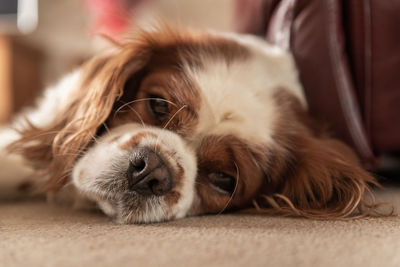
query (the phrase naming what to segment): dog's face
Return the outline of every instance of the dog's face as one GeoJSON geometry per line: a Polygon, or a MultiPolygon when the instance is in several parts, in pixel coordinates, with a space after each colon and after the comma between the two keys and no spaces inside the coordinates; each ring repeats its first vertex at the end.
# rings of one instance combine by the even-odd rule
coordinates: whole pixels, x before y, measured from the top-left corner
{"type": "Polygon", "coordinates": [[[113,55],[94,59],[83,69],[81,86],[65,111],[50,128],[40,130],[50,133],[57,129],[59,134],[49,134],[53,147],[27,144],[38,136],[38,129],[27,131],[22,140],[27,158],[49,174],[49,183],[58,186],[65,184],[69,176],[78,190],[96,202],[104,212],[122,222],[155,222],[179,218],[189,215],[212,213],[255,207],[260,211],[314,217],[346,217],[363,204],[362,197],[373,179],[357,165],[357,161],[349,148],[318,130],[307,115],[302,94],[290,56],[279,50],[245,38],[232,37],[206,33],[178,33],[166,30],[160,32],[142,33],[136,41],[127,42],[113,55]]]}
{"type": "Polygon", "coordinates": [[[221,212],[228,208],[242,208],[248,206],[259,191],[265,175],[263,167],[267,162],[267,150],[275,145],[272,136],[279,113],[273,89],[269,88],[264,77],[254,77],[253,73],[262,68],[265,59],[258,59],[251,51],[231,40],[218,39],[205,42],[202,46],[188,42],[159,52],[156,59],[145,66],[146,70],[140,77],[134,75],[126,82],[124,92],[133,92],[124,96],[118,101],[106,123],[109,131],[90,148],[74,167],[72,178],[77,187],[97,200],[105,211],[123,221],[146,222],[163,220],[182,217],[188,214],[215,213],[221,212]]]}

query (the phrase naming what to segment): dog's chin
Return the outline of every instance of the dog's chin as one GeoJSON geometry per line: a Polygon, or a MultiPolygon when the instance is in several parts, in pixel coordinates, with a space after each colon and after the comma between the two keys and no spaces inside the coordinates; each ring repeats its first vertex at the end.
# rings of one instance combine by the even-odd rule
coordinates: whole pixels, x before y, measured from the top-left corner
{"type": "Polygon", "coordinates": [[[134,193],[127,193],[113,198],[105,201],[97,201],[99,208],[106,214],[112,218],[118,223],[124,223],[122,224],[133,223],[152,223],[165,221],[170,219],[166,208],[163,204],[158,197],[150,196],[152,197],[144,197],[134,193]]]}
{"type": "Polygon", "coordinates": [[[144,223],[152,223],[161,222],[183,217],[184,216],[174,213],[174,210],[167,206],[164,199],[165,196],[148,195],[143,195],[133,191],[129,190],[127,180],[122,174],[117,175],[105,174],[95,179],[89,179],[84,183],[77,183],[76,172],[73,172],[72,180],[75,187],[79,193],[97,204],[98,208],[102,210],[106,215],[112,218],[116,223],[127,224],[133,223],[137,224],[144,223]]]}
{"type": "Polygon", "coordinates": [[[133,192],[118,193],[116,194],[97,191],[95,192],[85,192],[84,195],[88,198],[96,203],[99,209],[100,209],[108,216],[118,223],[125,224],[133,223],[137,224],[144,223],[155,223],[174,219],[175,217],[168,213],[168,209],[160,198],[156,196],[143,196],[133,192]]]}
{"type": "Polygon", "coordinates": [[[119,161],[114,159],[112,166],[106,171],[99,172],[99,176],[86,177],[86,179],[78,176],[83,170],[81,164],[77,164],[72,174],[72,180],[74,185],[80,193],[92,201],[96,203],[99,208],[108,216],[112,218],[115,222],[123,224],[134,223],[147,223],[160,222],[173,219],[161,197],[153,195],[142,195],[130,190],[125,174],[119,170],[127,169],[125,160],[119,161]]]}
{"type": "MultiPolygon", "coordinates": [[[[86,183],[77,183],[73,171],[73,183],[80,193],[97,204],[98,207],[108,216],[112,218],[115,222],[123,224],[136,223],[149,223],[160,222],[172,219],[173,217],[169,213],[164,201],[162,201],[162,198],[154,195],[141,195],[134,191],[129,190],[129,186],[126,177],[121,173],[109,172],[111,173],[104,173],[99,177],[91,179],[88,179],[86,183]]],[[[124,169],[124,166],[118,165],[118,169],[124,169]]]]}
{"type": "Polygon", "coordinates": [[[112,129],[109,133],[104,135],[91,147],[84,154],[75,164],[72,171],[72,182],[79,192],[98,204],[105,213],[120,223],[148,223],[165,221],[185,217],[191,209],[195,192],[194,187],[197,168],[195,155],[185,144],[179,136],[171,132],[156,128],[146,127],[133,123],[112,129]],[[151,163],[158,167],[163,166],[170,176],[170,188],[157,190],[157,188],[150,187],[151,183],[142,183],[143,187],[132,188],[131,165],[131,155],[139,155],[157,149],[157,160],[162,161],[151,163]],[[146,150],[136,150],[139,148],[149,148],[146,150]]]}

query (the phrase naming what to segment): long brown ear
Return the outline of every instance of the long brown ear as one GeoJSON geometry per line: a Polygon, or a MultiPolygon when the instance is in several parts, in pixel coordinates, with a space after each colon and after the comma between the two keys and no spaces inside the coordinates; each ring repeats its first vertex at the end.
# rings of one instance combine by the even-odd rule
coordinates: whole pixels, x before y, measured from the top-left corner
{"type": "Polygon", "coordinates": [[[44,190],[57,190],[65,184],[69,177],[75,162],[93,141],[97,131],[110,115],[116,101],[123,95],[133,97],[135,86],[124,92],[125,85],[128,80],[136,85],[149,69],[149,65],[157,65],[164,60],[162,55],[167,58],[172,57],[178,57],[178,53],[173,44],[180,44],[186,41],[194,43],[202,40],[195,36],[172,30],[166,25],[160,25],[158,32],[148,31],[139,31],[133,34],[134,39],[128,39],[119,45],[118,51],[110,56],[95,58],[86,63],[81,72],[83,76],[74,96],[66,100],[66,107],[58,113],[54,121],[46,127],[38,128],[28,122],[26,127],[20,132],[21,138],[10,146],[11,150],[20,154],[46,179],[44,190]]]}
{"type": "Polygon", "coordinates": [[[379,186],[376,180],[366,171],[362,168],[355,153],[346,145],[340,141],[331,137],[323,130],[314,127],[312,121],[296,99],[287,95],[280,95],[278,99],[282,108],[282,116],[276,138],[279,147],[273,152],[268,168],[269,182],[265,183],[265,187],[259,199],[254,202],[257,209],[262,212],[290,216],[299,216],[317,219],[334,219],[374,214],[380,204],[376,204],[370,186],[379,186]]]}
{"type": "Polygon", "coordinates": [[[146,60],[146,55],[136,53],[135,48],[124,50],[112,56],[92,59],[83,66],[81,72],[81,80],[75,91],[74,95],[64,101],[67,102],[64,109],[58,112],[53,122],[45,127],[39,128],[28,122],[25,128],[20,130],[21,138],[9,146],[11,151],[21,154],[32,167],[45,177],[44,191],[56,190],[63,186],[68,179],[74,163],[76,160],[94,139],[98,129],[107,119],[117,98],[123,94],[124,85],[130,75],[142,68],[146,60]]]}

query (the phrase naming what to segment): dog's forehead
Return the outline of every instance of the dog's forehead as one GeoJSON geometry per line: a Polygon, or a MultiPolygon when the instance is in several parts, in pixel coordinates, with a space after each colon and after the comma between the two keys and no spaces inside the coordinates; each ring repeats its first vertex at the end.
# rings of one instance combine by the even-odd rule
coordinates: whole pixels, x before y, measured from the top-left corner
{"type": "Polygon", "coordinates": [[[274,95],[282,88],[292,91],[299,99],[303,97],[297,79],[293,63],[289,55],[283,51],[257,41],[237,39],[225,36],[227,43],[240,44],[246,51],[246,57],[238,57],[228,60],[224,57],[202,57],[202,68],[187,68],[186,71],[195,84],[199,91],[200,100],[199,119],[195,132],[197,136],[216,135],[227,135],[234,134],[242,139],[263,144],[271,143],[275,123],[278,115],[277,104],[274,95]]]}
{"type": "MultiPolygon", "coordinates": [[[[301,87],[298,81],[294,62],[290,54],[259,39],[249,36],[203,32],[197,35],[183,34],[149,34],[142,49],[151,51],[147,71],[164,71],[163,81],[167,84],[164,86],[177,102],[188,105],[196,116],[186,116],[190,108],[182,109],[175,115],[180,121],[195,140],[200,141],[204,137],[210,135],[234,135],[244,140],[250,140],[262,144],[268,144],[272,142],[272,137],[278,116],[278,104],[274,95],[283,88],[291,93],[305,103],[301,87]],[[189,128],[187,124],[189,117],[193,122],[189,128]]],[[[152,79],[161,79],[152,75],[152,79]]]]}
{"type": "Polygon", "coordinates": [[[201,103],[199,113],[199,122],[196,129],[196,133],[200,135],[217,135],[234,134],[244,139],[256,140],[268,142],[271,135],[270,131],[274,122],[275,105],[272,98],[265,97],[265,95],[259,91],[263,85],[257,81],[252,73],[248,73],[245,65],[235,64],[228,66],[221,62],[209,62],[206,67],[192,75],[200,90],[201,103]]]}

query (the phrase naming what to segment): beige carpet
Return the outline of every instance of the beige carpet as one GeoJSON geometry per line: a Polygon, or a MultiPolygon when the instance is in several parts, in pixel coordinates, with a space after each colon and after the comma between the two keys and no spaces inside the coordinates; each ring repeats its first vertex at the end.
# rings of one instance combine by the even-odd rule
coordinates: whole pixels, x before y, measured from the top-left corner
{"type": "MultiPolygon", "coordinates": [[[[117,225],[101,214],[73,210],[63,207],[49,205],[40,200],[11,202],[7,201],[0,202],[0,266],[170,266],[310,266],[386,266],[400,266],[400,217],[380,218],[372,218],[349,221],[313,221],[302,219],[267,217],[235,214],[231,215],[209,216],[191,218],[165,223],[149,225],[117,225]]],[[[400,188],[395,188],[379,195],[398,203],[400,198],[400,188]]]]}

